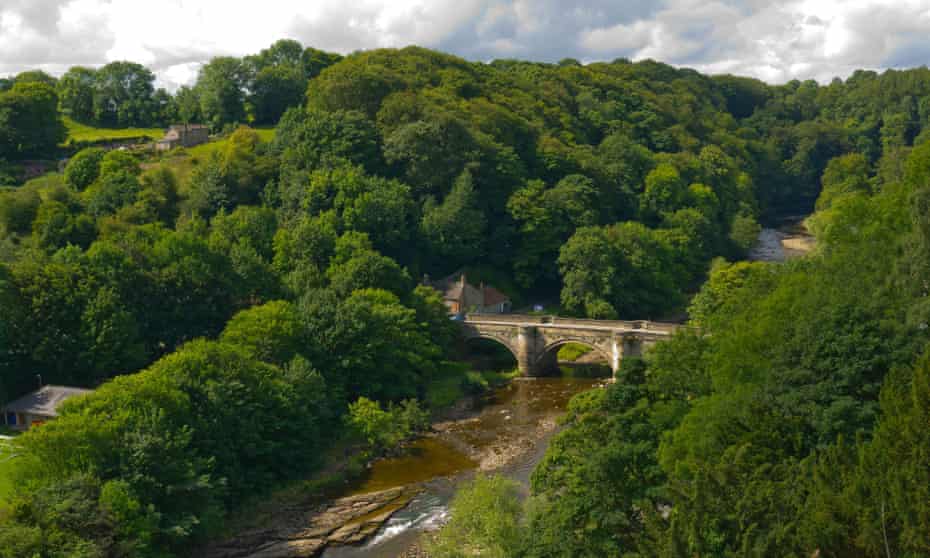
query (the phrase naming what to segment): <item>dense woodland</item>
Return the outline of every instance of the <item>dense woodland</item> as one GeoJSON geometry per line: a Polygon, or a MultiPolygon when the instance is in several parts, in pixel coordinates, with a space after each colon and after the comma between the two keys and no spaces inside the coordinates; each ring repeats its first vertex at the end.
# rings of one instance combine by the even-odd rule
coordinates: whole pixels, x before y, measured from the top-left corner
{"type": "Polygon", "coordinates": [[[925,278],[930,268],[930,70],[859,72],[825,86],[803,81],[774,87],[748,78],[704,75],[652,61],[544,64],[511,60],[476,63],[420,48],[359,52],[343,58],[284,40],[252,57],[215,59],[203,67],[196,84],[173,95],[153,88],[154,75],[140,65],[120,61],[98,69],[74,68],[58,79],[32,71],[0,83],[0,174],[8,184],[0,199],[0,401],[32,390],[38,373],[48,383],[97,387],[96,394],[65,405],[62,417],[18,438],[17,493],[0,513],[0,556],[153,557],[181,555],[218,532],[243,500],[314,472],[329,448],[353,432],[373,446],[390,446],[423,424],[422,407],[436,381],[476,382],[451,360],[456,332],[436,292],[418,284],[424,273],[437,277],[462,268],[507,292],[518,302],[559,301],[562,313],[597,318],[659,318],[686,311],[701,333],[684,333],[641,360],[627,359],[620,383],[579,396],[533,480],[533,496],[524,507],[504,481],[482,481],[460,500],[435,554],[461,556],[460,536],[496,556],[920,556],[930,553],[927,415],[930,411],[930,363],[923,355],[930,311],[925,278]],[[182,158],[93,147],[68,153],[61,115],[92,126],[152,126],[203,121],[223,137],[208,156],[182,158]],[[741,262],[765,221],[817,210],[809,221],[820,245],[816,254],[785,265],[741,262]],[[20,184],[12,170],[24,159],[69,156],[65,170],[20,184]],[[270,142],[248,126],[277,124],[270,142]]]}

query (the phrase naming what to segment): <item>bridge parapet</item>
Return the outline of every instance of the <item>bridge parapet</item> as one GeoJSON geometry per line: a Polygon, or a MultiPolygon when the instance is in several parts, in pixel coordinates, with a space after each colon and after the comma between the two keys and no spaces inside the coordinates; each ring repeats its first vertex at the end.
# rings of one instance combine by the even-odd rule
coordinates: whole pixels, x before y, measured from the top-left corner
{"type": "Polygon", "coordinates": [[[545,319],[551,319],[551,316],[526,315],[516,314],[501,314],[479,313],[467,313],[465,316],[465,322],[502,322],[515,323],[538,324],[545,323],[545,319]]]}
{"type": "Polygon", "coordinates": [[[502,323],[509,323],[529,325],[548,325],[566,327],[576,326],[601,328],[606,329],[637,330],[670,334],[678,330],[691,327],[680,324],[642,320],[602,320],[579,318],[572,318],[547,315],[542,316],[532,315],[506,314],[478,314],[470,313],[465,315],[465,322],[502,323]]]}
{"type": "Polygon", "coordinates": [[[521,371],[526,375],[540,375],[555,365],[555,353],[560,346],[572,342],[579,342],[592,347],[607,359],[615,374],[619,368],[620,361],[624,355],[641,355],[644,348],[669,337],[683,325],[655,322],[644,320],[633,321],[617,320],[595,320],[546,316],[483,314],[468,314],[462,323],[465,340],[479,337],[493,339],[507,346],[515,356],[521,371]]]}

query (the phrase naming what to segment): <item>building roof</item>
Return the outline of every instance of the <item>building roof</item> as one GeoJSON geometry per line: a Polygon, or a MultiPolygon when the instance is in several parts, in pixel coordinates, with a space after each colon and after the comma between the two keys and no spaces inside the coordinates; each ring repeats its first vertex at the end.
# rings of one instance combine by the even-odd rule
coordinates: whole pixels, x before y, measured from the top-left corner
{"type": "Polygon", "coordinates": [[[480,294],[484,306],[495,306],[502,303],[510,301],[510,297],[493,287],[482,284],[480,289],[467,283],[464,272],[460,270],[440,280],[431,282],[427,280],[426,282],[442,294],[445,300],[461,300],[466,286],[475,292],[480,294]]]}
{"type": "Polygon", "coordinates": [[[428,283],[436,290],[443,294],[444,299],[451,300],[457,300],[461,297],[464,287],[462,279],[463,272],[459,271],[439,280],[428,283]]]}
{"type": "Polygon", "coordinates": [[[32,393],[15,400],[2,407],[3,412],[26,413],[47,416],[57,416],[57,408],[66,400],[74,396],[90,394],[93,390],[71,387],[47,385],[32,393]]]}
{"type": "Polygon", "coordinates": [[[209,127],[204,124],[176,124],[169,126],[169,130],[186,131],[202,129],[206,129],[209,127]]]}
{"type": "Polygon", "coordinates": [[[450,285],[446,285],[445,288],[440,289],[440,292],[442,292],[444,299],[453,300],[459,300],[463,296],[464,286],[460,283],[455,283],[450,285]]]}
{"type": "Polygon", "coordinates": [[[493,306],[510,301],[510,297],[493,287],[485,286],[484,289],[484,302],[485,306],[493,306]]]}

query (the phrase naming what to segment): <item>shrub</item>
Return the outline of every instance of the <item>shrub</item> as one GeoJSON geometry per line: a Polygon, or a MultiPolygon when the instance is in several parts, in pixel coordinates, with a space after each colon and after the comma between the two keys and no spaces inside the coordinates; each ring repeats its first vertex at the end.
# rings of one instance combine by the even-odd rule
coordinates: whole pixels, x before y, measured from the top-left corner
{"type": "Polygon", "coordinates": [[[380,404],[361,396],[356,402],[349,404],[349,410],[346,416],[346,423],[352,432],[363,439],[374,450],[379,452],[394,448],[417,433],[426,429],[429,424],[429,417],[428,412],[422,410],[416,400],[409,399],[402,402],[398,405],[390,404],[387,410],[382,409],[380,404]]]}
{"type": "Polygon", "coordinates": [[[78,191],[82,191],[92,184],[99,177],[101,162],[106,152],[100,148],[87,148],[80,151],[71,158],[65,168],[64,175],[65,181],[73,188],[78,191]]]}

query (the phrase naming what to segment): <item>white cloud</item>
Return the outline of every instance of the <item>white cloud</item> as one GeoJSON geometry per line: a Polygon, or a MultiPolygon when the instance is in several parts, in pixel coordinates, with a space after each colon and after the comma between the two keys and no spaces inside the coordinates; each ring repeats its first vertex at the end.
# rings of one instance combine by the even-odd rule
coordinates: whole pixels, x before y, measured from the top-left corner
{"type": "MultiPolygon", "coordinates": [[[[710,72],[722,71],[755,76],[773,82],[810,78],[826,81],[835,76],[845,77],[858,68],[880,68],[898,65],[893,58],[917,49],[930,50],[930,0],[775,0],[771,2],[749,3],[696,2],[689,0],[672,0],[650,17],[626,24],[585,29],[579,36],[579,45],[593,57],[624,54],[634,59],[653,58],[710,72]]],[[[916,57],[910,64],[920,61],[916,57]]]]}
{"type": "Polygon", "coordinates": [[[193,81],[200,66],[212,56],[253,54],[280,38],[293,38],[313,47],[345,53],[360,49],[416,44],[437,48],[477,60],[514,56],[551,62],[567,56],[589,61],[619,57],[652,58],[709,72],[728,72],[755,76],[773,82],[812,78],[824,81],[836,75],[845,76],[857,68],[877,68],[918,65],[930,58],[930,0],[595,0],[402,0],[162,0],[153,3],[134,0],[0,0],[0,75],[38,67],[59,74],[73,64],[100,65],[122,58],[148,64],[156,73],[160,84],[172,88],[193,81]]]}
{"type": "Polygon", "coordinates": [[[640,20],[630,24],[618,24],[608,28],[601,28],[585,31],[580,35],[580,41],[582,46],[593,52],[600,52],[638,50],[656,41],[653,33],[659,27],[648,22],[640,20]]]}
{"type": "Polygon", "coordinates": [[[217,55],[243,55],[256,52],[280,38],[294,38],[318,48],[347,52],[358,49],[413,44],[434,44],[477,16],[484,3],[479,0],[396,0],[389,2],[370,0],[319,0],[312,2],[293,0],[164,0],[157,2],[140,2],[136,0],[17,0],[10,4],[5,0],[0,5],[0,51],[4,52],[4,61],[0,63],[0,74],[36,67],[59,72],[74,64],[101,65],[114,60],[131,60],[151,66],[165,84],[175,86],[192,78],[191,68],[217,55]],[[36,1],[45,4],[41,14],[35,8],[36,1]]]}

